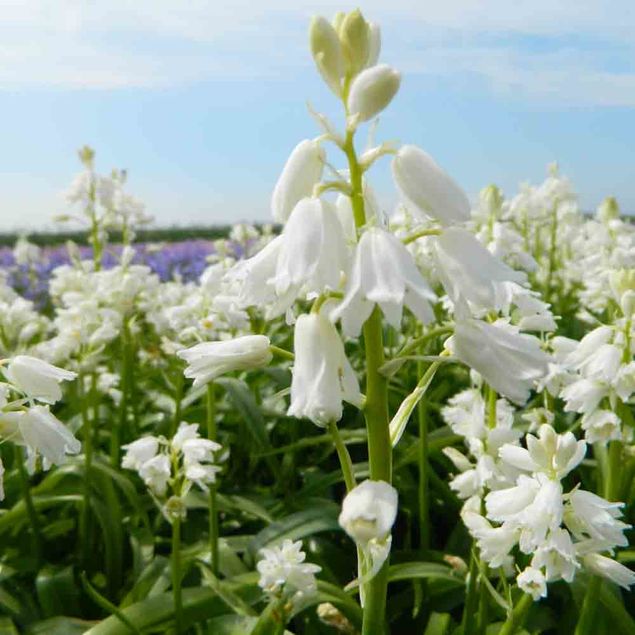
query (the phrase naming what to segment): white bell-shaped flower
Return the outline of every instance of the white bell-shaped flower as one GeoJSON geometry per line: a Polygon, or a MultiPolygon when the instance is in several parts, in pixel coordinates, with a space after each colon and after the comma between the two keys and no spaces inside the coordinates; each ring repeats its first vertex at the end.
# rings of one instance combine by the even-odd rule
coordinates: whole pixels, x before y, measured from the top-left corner
{"type": "Polygon", "coordinates": [[[134,470],[138,471],[142,464],[154,457],[158,453],[159,447],[159,439],[153,436],[147,436],[136,440],[129,444],[122,446],[125,452],[122,462],[122,468],[134,470]]]}
{"type": "Polygon", "coordinates": [[[280,223],[285,223],[295,206],[302,198],[311,196],[314,187],[321,179],[326,154],[318,141],[306,139],[300,142],[294,149],[289,157],[277,182],[272,195],[271,206],[274,219],[280,223]]]}
{"type": "Polygon", "coordinates": [[[342,274],[348,267],[348,250],[345,243],[342,226],[332,205],[328,202],[318,198],[302,198],[294,208],[284,229],[273,282],[278,296],[283,296],[293,290],[293,296],[302,289],[307,292],[320,293],[328,289],[334,290],[339,287],[342,274]]]}
{"type": "Polygon", "coordinates": [[[184,372],[186,377],[194,379],[194,386],[202,385],[225,373],[236,370],[243,370],[265,366],[271,361],[272,357],[269,338],[263,335],[248,335],[229,340],[199,343],[192,347],[178,351],[177,355],[189,364],[184,372]]]}
{"type": "Polygon", "coordinates": [[[430,155],[414,145],[405,145],[400,148],[392,163],[393,178],[397,187],[401,193],[420,213],[438,220],[445,225],[450,225],[468,220],[470,216],[470,205],[467,196],[449,175],[437,165],[430,155]]]}
{"type": "Polygon", "coordinates": [[[597,553],[590,553],[583,556],[582,560],[584,567],[592,573],[600,576],[628,590],[631,586],[635,584],[635,573],[627,567],[612,559],[597,553]]]}
{"type": "Polygon", "coordinates": [[[307,418],[317,425],[326,426],[329,422],[338,421],[342,415],[342,400],[360,407],[362,399],[357,378],[346,356],[343,344],[335,327],[325,316],[319,313],[300,315],[296,323],[294,338],[295,359],[292,370],[291,397],[288,415],[300,418],[307,418]]]}
{"type": "Polygon", "coordinates": [[[13,442],[19,445],[25,445],[31,452],[40,454],[43,458],[45,463],[44,467],[63,464],[66,460],[66,454],[77,454],[81,449],[81,444],[67,427],[52,414],[47,406],[35,406],[25,411],[19,411],[0,413],[0,432],[3,437],[10,437],[13,442]]]}
{"type": "Polygon", "coordinates": [[[357,246],[352,272],[347,285],[344,300],[331,312],[331,319],[335,321],[341,318],[344,333],[350,336],[357,336],[376,304],[380,307],[388,322],[396,328],[400,326],[404,304],[424,324],[432,321],[434,316],[430,303],[436,301],[436,296],[418,270],[412,257],[403,244],[392,233],[377,227],[373,227],[364,232],[357,246]]]}
{"type": "Polygon", "coordinates": [[[535,382],[547,373],[549,357],[541,349],[540,340],[533,336],[519,333],[513,326],[501,321],[491,324],[477,319],[457,319],[454,334],[445,344],[453,354],[470,367],[479,372],[496,391],[516,403],[524,405],[535,382]]]}
{"type": "Polygon", "coordinates": [[[509,282],[522,283],[526,282],[526,275],[522,272],[515,271],[494,256],[468,231],[457,227],[453,227],[444,231],[434,242],[437,270],[440,279],[449,297],[455,304],[461,301],[468,301],[472,308],[481,311],[500,310],[510,305],[512,287],[509,282]]]}
{"type": "Polygon", "coordinates": [[[37,358],[25,355],[18,355],[10,360],[6,373],[7,379],[19,390],[23,392],[30,398],[50,404],[54,404],[61,399],[62,393],[60,385],[61,381],[69,381],[77,377],[76,373],[59,368],[37,358]]]}

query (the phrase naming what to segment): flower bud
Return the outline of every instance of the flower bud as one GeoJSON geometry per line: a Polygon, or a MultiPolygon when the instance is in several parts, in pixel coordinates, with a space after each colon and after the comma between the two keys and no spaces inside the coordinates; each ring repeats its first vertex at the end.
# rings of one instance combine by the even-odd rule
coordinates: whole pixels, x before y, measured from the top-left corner
{"type": "Polygon", "coordinates": [[[289,157],[277,182],[272,195],[271,206],[274,218],[277,222],[285,223],[296,204],[303,198],[311,196],[315,185],[319,182],[322,174],[325,157],[324,151],[318,142],[314,140],[302,140],[294,149],[289,157]]]}
{"type": "Polygon", "coordinates": [[[398,502],[398,493],[391,485],[384,481],[366,480],[348,493],[342,504],[342,510],[339,517],[339,523],[349,536],[358,543],[365,544],[372,540],[383,540],[389,535],[396,518],[398,502]]]}
{"type": "Polygon", "coordinates": [[[404,145],[399,151],[393,160],[392,167],[393,177],[396,185],[404,197],[412,203],[415,208],[427,215],[435,218],[445,224],[451,224],[468,220],[470,216],[470,204],[464,192],[448,174],[437,165],[430,155],[414,145],[404,145]]]}
{"type": "Polygon", "coordinates": [[[379,25],[375,23],[369,23],[369,49],[368,58],[366,63],[366,67],[371,67],[377,64],[381,48],[381,33],[379,25]]]}
{"type": "Polygon", "coordinates": [[[635,312],[635,270],[631,269],[621,269],[611,271],[609,275],[609,284],[616,300],[622,309],[624,316],[629,317],[635,312]]]}
{"type": "Polygon", "coordinates": [[[341,96],[341,81],[344,71],[344,61],[340,41],[336,31],[330,23],[323,16],[317,16],[312,19],[309,32],[309,39],[311,52],[319,72],[323,79],[337,96],[341,96]]]}
{"type": "Polygon", "coordinates": [[[369,56],[370,48],[370,38],[369,25],[363,16],[360,10],[356,9],[344,17],[339,28],[339,34],[342,45],[343,54],[347,64],[347,70],[350,75],[354,76],[366,67],[369,56]]]}
{"type": "Polygon", "coordinates": [[[620,217],[620,210],[617,201],[614,197],[606,197],[597,209],[597,218],[605,224],[620,217]]]}
{"type": "Polygon", "coordinates": [[[365,70],[356,77],[351,86],[348,98],[349,116],[357,115],[360,121],[367,121],[383,110],[390,102],[399,88],[401,76],[398,72],[387,65],[378,65],[365,70]]]}

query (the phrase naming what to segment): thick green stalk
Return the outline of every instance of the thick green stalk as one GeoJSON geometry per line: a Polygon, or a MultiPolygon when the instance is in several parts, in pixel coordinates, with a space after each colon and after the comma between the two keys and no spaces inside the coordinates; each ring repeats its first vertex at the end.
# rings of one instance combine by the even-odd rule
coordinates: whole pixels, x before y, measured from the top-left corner
{"type": "Polygon", "coordinates": [[[532,596],[528,594],[524,594],[516,604],[498,633],[498,635],[513,635],[521,629],[525,621],[528,612],[533,602],[532,596]]]}
{"type": "Polygon", "coordinates": [[[29,477],[24,462],[24,454],[22,450],[19,446],[15,446],[15,459],[22,489],[28,518],[32,533],[32,541],[33,555],[39,567],[42,554],[42,537],[41,530],[30,487],[29,477]]]}
{"type": "MultiPolygon", "coordinates": [[[[383,331],[381,314],[377,305],[363,327],[363,333],[366,367],[366,401],[364,412],[368,434],[368,448],[370,475],[371,480],[381,480],[390,483],[392,470],[392,451],[389,430],[387,379],[378,371],[385,361],[384,356],[383,331]]],[[[381,569],[365,586],[365,596],[362,635],[378,635],[386,630],[385,611],[388,576],[389,557],[381,569]]],[[[349,131],[346,138],[345,151],[348,160],[351,184],[351,200],[356,226],[358,230],[366,223],[364,207],[362,172],[356,156],[353,140],[353,132],[349,131]]]]}
{"type": "Polygon", "coordinates": [[[180,536],[181,522],[180,518],[174,518],[172,525],[172,540],[171,559],[172,587],[174,600],[175,616],[175,630],[178,635],[182,632],[183,614],[181,580],[182,575],[181,570],[181,541],[180,536]]]}
{"type": "MultiPolygon", "coordinates": [[[[210,563],[213,575],[218,577],[219,569],[219,548],[218,544],[219,538],[218,513],[217,506],[217,492],[216,483],[210,484],[209,499],[209,533],[210,563]]],[[[207,422],[207,434],[209,440],[216,441],[217,436],[216,415],[216,406],[215,385],[211,382],[207,384],[206,400],[207,422]]]]}

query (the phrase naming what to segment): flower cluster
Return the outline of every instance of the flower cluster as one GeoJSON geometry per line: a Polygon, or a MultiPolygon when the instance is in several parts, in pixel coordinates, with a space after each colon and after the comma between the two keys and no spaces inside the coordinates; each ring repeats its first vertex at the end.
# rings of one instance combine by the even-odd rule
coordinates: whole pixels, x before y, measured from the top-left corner
{"type": "Polygon", "coordinates": [[[194,484],[206,492],[210,484],[216,483],[216,476],[221,468],[216,464],[217,454],[221,448],[220,444],[200,436],[198,432],[198,424],[190,424],[182,422],[173,438],[169,440],[163,437],[145,436],[123,447],[125,454],[121,463],[123,468],[136,471],[151,493],[159,503],[166,518],[171,521],[186,518],[185,497],[194,484]]]}
{"type": "Polygon", "coordinates": [[[257,562],[257,569],[260,575],[258,584],[266,593],[276,598],[283,598],[297,606],[304,600],[317,592],[317,582],[315,576],[322,568],[314,564],[305,562],[306,555],[302,548],[302,542],[286,539],[280,545],[261,549],[262,558],[257,562]]]}
{"type": "Polygon", "coordinates": [[[500,485],[484,497],[485,513],[481,514],[481,499],[475,499],[463,508],[462,517],[477,542],[483,559],[492,567],[509,567],[513,562],[512,550],[517,547],[520,553],[532,556],[529,564],[517,577],[518,586],[536,599],[547,596],[547,583],[562,579],[570,583],[581,567],[626,587],[635,583],[635,574],[624,566],[602,554],[629,543],[623,533],[630,526],[619,520],[623,504],[609,502],[597,495],[577,487],[565,492],[562,481],[582,460],[586,452],[586,441],[577,441],[572,433],[557,434],[549,424],[543,424],[536,435],[526,435],[526,448],[513,444],[505,444],[497,451],[503,463],[519,473],[508,486],[500,485]]]}
{"type": "Polygon", "coordinates": [[[42,457],[42,468],[47,469],[52,465],[59,465],[64,463],[68,454],[78,454],[81,448],[81,444],[67,427],[55,417],[50,408],[62,398],[61,382],[75,380],[76,373],[51,365],[40,359],[25,355],[18,355],[5,361],[2,371],[6,381],[0,383],[0,434],[3,439],[26,448],[27,454],[27,466],[30,471],[34,470],[38,457],[42,457]]]}

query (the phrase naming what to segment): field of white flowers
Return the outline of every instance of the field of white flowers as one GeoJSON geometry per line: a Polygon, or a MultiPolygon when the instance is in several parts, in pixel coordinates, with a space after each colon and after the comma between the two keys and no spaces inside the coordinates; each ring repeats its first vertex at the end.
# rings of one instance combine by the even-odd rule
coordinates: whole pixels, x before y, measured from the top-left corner
{"type": "Polygon", "coordinates": [[[135,245],[135,231],[149,221],[142,204],[125,191],[125,173],[97,174],[93,150],[80,150],[83,168],[67,195],[74,219],[85,223],[90,249],[73,245],[44,251],[23,238],[0,261],[0,425],[3,487],[0,517],[0,633],[120,635],[131,633],[352,635],[635,634],[633,598],[635,550],[628,548],[633,511],[635,367],[635,226],[620,216],[615,198],[604,200],[593,217],[581,214],[572,184],[552,165],[544,182],[506,198],[496,186],[486,187],[473,207],[460,187],[422,148],[375,142],[375,119],[399,92],[399,71],[380,63],[380,28],[356,12],[310,22],[310,49],[320,75],[343,109],[339,123],[313,112],[319,135],[299,142],[282,170],[270,203],[278,229],[235,225],[228,240],[175,246],[135,245]],[[389,163],[400,204],[388,215],[381,209],[366,175],[371,165],[389,163]],[[108,242],[116,230],[123,244],[108,242]]]}

